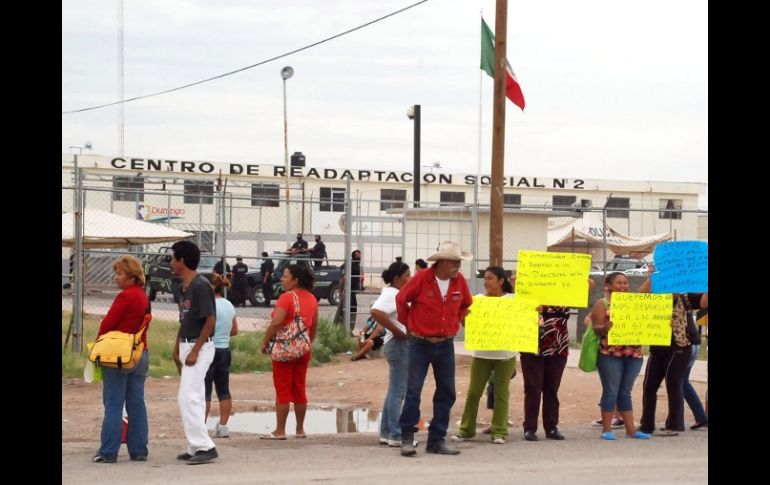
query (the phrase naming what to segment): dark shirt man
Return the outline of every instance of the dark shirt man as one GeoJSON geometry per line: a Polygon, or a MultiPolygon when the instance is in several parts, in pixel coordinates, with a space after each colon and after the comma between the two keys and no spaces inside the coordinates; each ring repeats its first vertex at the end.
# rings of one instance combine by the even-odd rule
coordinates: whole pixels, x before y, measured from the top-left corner
{"type": "Polygon", "coordinates": [[[303,235],[300,233],[297,234],[297,239],[287,251],[292,254],[301,253],[306,251],[308,247],[308,242],[303,239],[303,235]]]}
{"type": "Polygon", "coordinates": [[[341,276],[344,278],[343,285],[350,281],[351,294],[350,299],[350,316],[351,314],[350,331],[352,335],[355,327],[357,314],[357,293],[362,290],[361,254],[361,250],[354,250],[351,255],[351,268],[350,275],[348,275],[345,263],[342,264],[340,268],[341,276]]]}
{"type": "Polygon", "coordinates": [[[272,277],[274,270],[274,264],[267,252],[262,252],[263,261],[260,267],[261,276],[262,278],[261,285],[266,307],[270,306],[271,299],[273,298],[273,288],[272,277]]]}
{"type": "Polygon", "coordinates": [[[222,259],[218,259],[213,268],[213,272],[223,275],[229,276],[231,273],[231,268],[229,264],[225,262],[226,273],[222,272],[223,265],[222,264],[222,259]]]}
{"type": "Polygon", "coordinates": [[[193,242],[185,240],[175,243],[172,248],[171,270],[182,279],[180,300],[178,305],[180,326],[173,354],[173,358],[181,376],[178,400],[185,433],[188,443],[186,452],[176,456],[180,460],[184,460],[191,464],[206,463],[219,456],[214,443],[209,436],[205,421],[205,401],[204,384],[205,376],[214,358],[214,345],[211,338],[216,323],[216,307],[214,293],[209,281],[196,271],[200,260],[200,250],[193,242]]]}
{"type": "Polygon", "coordinates": [[[233,267],[232,274],[232,291],[230,295],[230,300],[234,306],[243,305],[245,308],[245,303],[247,296],[247,289],[248,287],[246,279],[246,274],[248,271],[248,266],[243,262],[243,258],[240,256],[236,256],[236,263],[233,267]]]}
{"type": "Polygon", "coordinates": [[[311,256],[314,260],[314,266],[316,269],[321,267],[323,258],[324,260],[327,256],[325,246],[325,245],[321,240],[321,236],[316,234],[315,239],[316,243],[311,252],[311,256]]]}

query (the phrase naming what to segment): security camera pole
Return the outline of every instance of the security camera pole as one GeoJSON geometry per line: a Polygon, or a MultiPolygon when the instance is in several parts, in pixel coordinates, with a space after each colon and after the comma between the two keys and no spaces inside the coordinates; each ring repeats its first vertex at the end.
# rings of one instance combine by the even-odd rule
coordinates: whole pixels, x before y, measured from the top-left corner
{"type": "Polygon", "coordinates": [[[414,163],[413,186],[413,191],[414,207],[420,207],[420,146],[421,142],[420,138],[421,132],[421,105],[417,104],[412,106],[407,113],[408,118],[413,119],[414,123],[414,163]]]}

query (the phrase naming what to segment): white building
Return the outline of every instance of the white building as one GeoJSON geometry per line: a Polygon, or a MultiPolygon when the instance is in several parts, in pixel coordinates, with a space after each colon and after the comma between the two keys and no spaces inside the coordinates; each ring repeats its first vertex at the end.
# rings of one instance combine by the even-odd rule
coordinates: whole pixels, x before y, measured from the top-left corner
{"type": "MultiPolygon", "coordinates": [[[[288,176],[283,165],[156,159],[79,155],[77,162],[82,171],[87,206],[162,223],[188,231],[202,231],[204,243],[211,239],[224,218],[227,233],[226,254],[253,257],[262,251],[282,250],[298,231],[310,236],[306,238],[313,246],[312,234],[322,234],[331,259],[341,259],[344,246],[344,205],[347,176],[351,177],[354,246],[363,248],[369,267],[382,268],[399,255],[408,263],[434,249],[441,238],[457,237],[463,246],[470,246],[470,213],[474,200],[475,174],[452,174],[435,171],[421,174],[421,218],[426,220],[409,229],[408,221],[416,222],[414,210],[405,214],[400,209],[413,198],[413,173],[381,167],[343,169],[290,166],[288,176]],[[226,187],[226,209],[220,210],[218,187],[226,187]],[[285,184],[288,178],[290,205],[287,220],[285,184]],[[433,228],[427,219],[437,222],[433,228]]],[[[669,232],[678,240],[707,238],[707,217],[698,217],[698,196],[706,190],[707,184],[651,181],[629,181],[506,175],[503,201],[506,207],[504,243],[505,260],[515,259],[514,249],[545,249],[547,225],[562,217],[579,216],[579,208],[608,208],[607,223],[617,230],[634,237],[669,232]]],[[[74,154],[62,154],[62,206],[65,211],[72,208],[74,154]]],[[[482,265],[488,249],[488,210],[479,211],[479,255],[482,265]]],[[[484,174],[480,179],[479,204],[488,206],[490,177],[484,174]]]]}

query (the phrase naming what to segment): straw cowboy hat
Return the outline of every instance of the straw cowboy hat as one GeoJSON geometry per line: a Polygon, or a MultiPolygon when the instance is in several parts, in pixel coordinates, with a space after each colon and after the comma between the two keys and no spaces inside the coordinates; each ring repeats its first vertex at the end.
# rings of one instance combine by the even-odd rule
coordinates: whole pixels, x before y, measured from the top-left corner
{"type": "Polygon", "coordinates": [[[436,253],[427,258],[428,261],[448,260],[459,261],[461,260],[466,261],[473,259],[473,255],[468,251],[461,251],[458,243],[454,241],[442,241],[438,247],[436,253]]]}

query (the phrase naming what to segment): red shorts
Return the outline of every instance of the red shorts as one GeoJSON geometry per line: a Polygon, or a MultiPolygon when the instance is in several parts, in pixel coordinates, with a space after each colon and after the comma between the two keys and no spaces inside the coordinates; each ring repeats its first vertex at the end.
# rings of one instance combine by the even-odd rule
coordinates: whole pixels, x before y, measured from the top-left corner
{"type": "Polygon", "coordinates": [[[292,402],[302,404],[307,403],[306,390],[306,376],[312,352],[308,352],[305,356],[295,360],[287,362],[272,361],[274,387],[276,390],[276,398],[277,404],[286,404],[292,402]]]}

